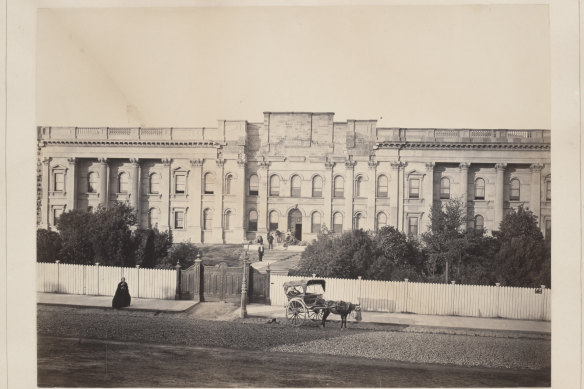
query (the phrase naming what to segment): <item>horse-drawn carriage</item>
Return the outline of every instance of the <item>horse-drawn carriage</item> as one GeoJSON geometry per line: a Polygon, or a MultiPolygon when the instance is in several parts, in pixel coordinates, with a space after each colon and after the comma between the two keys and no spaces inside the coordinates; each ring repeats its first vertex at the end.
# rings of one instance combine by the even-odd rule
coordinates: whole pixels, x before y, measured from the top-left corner
{"type": "Polygon", "coordinates": [[[326,319],[331,312],[337,314],[341,315],[341,328],[346,325],[346,318],[348,314],[354,311],[356,320],[360,321],[361,317],[360,308],[358,304],[347,303],[342,301],[328,301],[323,298],[325,290],[326,284],[325,280],[319,279],[311,279],[307,280],[289,281],[283,284],[284,290],[288,300],[286,307],[286,317],[288,321],[294,325],[299,325],[305,322],[312,321],[321,322],[325,326],[326,319]]]}

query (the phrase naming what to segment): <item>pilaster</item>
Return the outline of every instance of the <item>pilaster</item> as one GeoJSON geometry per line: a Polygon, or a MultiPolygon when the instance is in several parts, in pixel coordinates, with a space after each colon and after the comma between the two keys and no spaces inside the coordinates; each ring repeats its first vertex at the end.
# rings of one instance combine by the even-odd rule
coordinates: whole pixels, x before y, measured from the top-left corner
{"type": "Polygon", "coordinates": [[[377,179],[376,169],[378,165],[377,161],[371,159],[368,163],[369,170],[369,174],[367,202],[367,222],[366,229],[373,231],[375,230],[376,216],[376,203],[377,193],[376,189],[377,179]]]}
{"type": "Polygon", "coordinates": [[[429,216],[424,216],[424,220],[420,222],[418,227],[421,232],[428,230],[428,226],[430,223],[429,217],[434,201],[434,172],[435,162],[429,162],[425,164],[426,174],[424,178],[424,186],[423,191],[425,211],[424,210],[424,214],[429,216]]]}
{"type": "Polygon", "coordinates": [[[162,171],[162,190],[160,222],[160,226],[162,230],[169,230],[171,226],[170,203],[170,194],[172,193],[171,180],[171,171],[172,159],[168,158],[165,158],[160,161],[163,163],[164,167],[162,171]]]}
{"type": "Polygon", "coordinates": [[[400,174],[401,162],[391,162],[390,167],[391,165],[391,185],[388,189],[390,198],[390,218],[389,223],[397,229],[399,229],[399,214],[401,210],[400,203],[402,200],[400,196],[400,181],[401,183],[400,174]]]}
{"type": "Polygon", "coordinates": [[[104,208],[108,208],[109,196],[108,188],[109,178],[109,166],[107,158],[98,158],[99,166],[100,189],[99,196],[99,205],[104,208]]]}
{"type": "Polygon", "coordinates": [[[504,214],[504,175],[507,164],[503,163],[495,164],[496,176],[496,185],[495,208],[495,225],[493,226],[493,230],[498,230],[504,214]]]}
{"type": "Polygon", "coordinates": [[[132,158],[130,159],[132,171],[132,190],[130,196],[130,204],[134,209],[136,213],[138,222],[138,226],[140,226],[141,219],[140,200],[140,178],[141,172],[139,160],[138,158],[132,158]]]}
{"type": "Polygon", "coordinates": [[[224,168],[225,160],[221,158],[216,159],[217,171],[217,175],[216,186],[214,196],[215,219],[213,222],[213,241],[216,243],[224,243],[223,234],[223,225],[224,221],[223,208],[223,197],[224,175],[224,168]]]}
{"type": "Polygon", "coordinates": [[[462,227],[465,231],[467,226],[468,222],[467,218],[468,206],[467,207],[468,201],[468,174],[470,163],[460,163],[459,167],[460,173],[461,190],[461,194],[463,210],[463,214],[465,222],[462,227]]]}
{"type": "Polygon", "coordinates": [[[258,194],[259,199],[258,216],[258,234],[267,235],[268,217],[268,192],[269,170],[270,162],[262,161],[258,163],[259,169],[259,190],[258,194]]]}
{"type": "Polygon", "coordinates": [[[324,202],[323,207],[323,223],[329,231],[332,231],[333,226],[332,219],[332,196],[334,188],[334,179],[333,181],[334,173],[333,175],[335,163],[333,162],[327,161],[324,163],[326,172],[323,184],[323,198],[324,202]]]}
{"type": "Polygon", "coordinates": [[[48,229],[49,225],[49,187],[50,167],[50,163],[51,159],[48,157],[44,157],[42,161],[42,179],[41,184],[42,188],[41,207],[41,227],[47,229],[48,229]]]}
{"type": "Polygon", "coordinates": [[[343,230],[352,230],[354,226],[353,225],[354,194],[354,168],[357,162],[350,159],[345,162],[345,175],[346,179],[345,188],[345,215],[344,226],[343,230]]]}
{"type": "Polygon", "coordinates": [[[543,168],[543,164],[531,164],[530,169],[532,174],[531,178],[531,188],[530,205],[530,209],[536,217],[538,225],[541,227],[541,172],[543,168]]]}
{"type": "Polygon", "coordinates": [[[244,243],[246,240],[246,231],[244,222],[246,213],[246,201],[245,184],[247,180],[246,173],[246,167],[247,163],[246,160],[245,155],[239,157],[237,162],[238,166],[238,183],[237,187],[232,186],[238,196],[240,208],[236,210],[237,214],[237,218],[233,220],[237,220],[233,228],[236,233],[236,236],[239,236],[244,243]]]}
{"type": "Polygon", "coordinates": [[[202,239],[201,219],[202,197],[203,184],[202,181],[202,173],[203,159],[196,159],[190,161],[192,169],[192,177],[189,181],[189,200],[191,211],[188,220],[189,226],[189,230],[192,230],[192,238],[194,243],[200,243],[202,239]]]}

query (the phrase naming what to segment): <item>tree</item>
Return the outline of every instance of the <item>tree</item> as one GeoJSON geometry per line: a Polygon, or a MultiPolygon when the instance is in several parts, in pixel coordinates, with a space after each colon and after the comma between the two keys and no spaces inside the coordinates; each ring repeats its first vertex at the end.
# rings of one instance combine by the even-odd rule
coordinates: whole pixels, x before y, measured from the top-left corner
{"type": "Polygon", "coordinates": [[[135,263],[145,268],[153,268],[160,264],[165,264],[167,255],[172,245],[172,236],[170,232],[161,232],[157,229],[139,229],[134,232],[134,241],[135,263]]]}
{"type": "Polygon", "coordinates": [[[136,224],[137,218],[134,209],[125,203],[120,202],[116,202],[108,208],[100,208],[94,213],[95,221],[91,229],[91,240],[93,244],[94,256],[95,261],[103,264],[117,266],[134,266],[135,262],[133,250],[133,242],[130,227],[136,224]]]}
{"type": "Polygon", "coordinates": [[[62,241],[60,235],[56,232],[45,229],[37,229],[37,262],[53,262],[61,258],[60,257],[59,254],[62,248],[62,241]]]}
{"type": "Polygon", "coordinates": [[[189,242],[183,242],[172,245],[164,262],[160,263],[157,267],[166,268],[173,268],[178,262],[183,269],[185,269],[193,265],[199,253],[199,249],[193,243],[189,242]]]}
{"type": "Polygon", "coordinates": [[[380,229],[375,236],[375,243],[378,253],[367,273],[367,277],[371,279],[390,280],[397,281],[407,278],[413,281],[417,281],[421,280],[421,271],[420,273],[421,257],[415,240],[408,241],[406,235],[396,229],[392,226],[387,226],[380,229]]]}
{"type": "Polygon", "coordinates": [[[62,242],[62,248],[59,255],[62,262],[66,263],[81,264],[93,264],[95,255],[92,237],[92,230],[96,220],[93,213],[76,209],[63,213],[60,217],[57,226],[62,242]]]}
{"type": "Polygon", "coordinates": [[[537,219],[531,211],[520,206],[517,210],[513,210],[505,216],[500,225],[499,231],[493,234],[501,241],[501,247],[495,258],[496,280],[504,285],[536,287],[542,284],[550,286],[551,282],[551,252],[549,243],[544,240],[543,235],[537,225],[537,219]]]}

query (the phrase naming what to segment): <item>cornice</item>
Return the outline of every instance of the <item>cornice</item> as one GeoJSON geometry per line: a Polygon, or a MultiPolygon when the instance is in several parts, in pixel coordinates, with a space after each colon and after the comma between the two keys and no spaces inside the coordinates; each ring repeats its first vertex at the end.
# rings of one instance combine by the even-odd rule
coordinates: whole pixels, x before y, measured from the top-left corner
{"type": "Polygon", "coordinates": [[[447,143],[413,142],[395,142],[387,141],[385,142],[378,142],[376,145],[378,149],[431,149],[435,150],[446,149],[452,150],[471,149],[494,150],[550,150],[551,148],[550,143],[484,143],[480,144],[470,143],[447,143]]]}
{"type": "Polygon", "coordinates": [[[163,146],[186,147],[198,146],[201,147],[211,147],[215,148],[221,145],[220,143],[212,141],[169,141],[147,140],[138,140],[134,141],[128,140],[85,140],[73,139],[71,140],[43,140],[43,146],[52,145],[82,145],[105,146],[163,146]]]}

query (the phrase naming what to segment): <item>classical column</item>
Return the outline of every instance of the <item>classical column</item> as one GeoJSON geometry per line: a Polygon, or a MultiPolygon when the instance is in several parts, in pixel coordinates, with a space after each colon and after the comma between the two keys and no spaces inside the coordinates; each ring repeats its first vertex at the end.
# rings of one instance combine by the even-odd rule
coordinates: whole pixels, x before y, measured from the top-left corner
{"type": "Polygon", "coordinates": [[[162,196],[161,201],[160,224],[161,230],[169,230],[171,226],[170,203],[170,195],[172,190],[171,185],[171,171],[172,159],[168,158],[165,158],[160,161],[163,163],[164,167],[162,170],[162,196]]]}
{"type": "Polygon", "coordinates": [[[68,158],[68,168],[66,176],[66,185],[67,207],[68,210],[72,210],[77,208],[77,185],[76,158],[68,158]]]}
{"type": "Polygon", "coordinates": [[[191,211],[188,218],[189,228],[192,232],[192,238],[194,243],[200,243],[202,239],[202,231],[201,224],[202,214],[201,216],[203,186],[202,179],[202,173],[203,159],[196,159],[190,161],[192,169],[192,177],[189,181],[189,194],[191,211]]]}
{"type": "Polygon", "coordinates": [[[323,196],[324,200],[323,209],[323,223],[329,231],[332,231],[333,226],[332,221],[332,198],[334,187],[333,172],[335,164],[334,162],[326,161],[325,164],[325,169],[326,173],[323,182],[323,196]]]}
{"type": "Polygon", "coordinates": [[[345,174],[346,178],[345,187],[345,214],[343,230],[352,230],[354,226],[353,225],[353,216],[354,194],[354,168],[357,162],[352,160],[346,160],[345,163],[345,174]]]}
{"type": "Polygon", "coordinates": [[[99,205],[104,208],[108,208],[109,197],[108,188],[109,174],[109,167],[107,158],[98,158],[99,166],[100,185],[99,200],[99,205]]]}
{"type": "Polygon", "coordinates": [[[50,174],[50,158],[45,156],[42,160],[41,186],[42,190],[41,201],[41,227],[47,229],[49,226],[49,188],[50,180],[49,182],[50,174]]]}
{"type": "Polygon", "coordinates": [[[369,160],[368,163],[370,175],[369,176],[369,180],[367,200],[367,222],[366,229],[373,231],[375,230],[376,216],[376,200],[377,196],[376,185],[377,178],[376,173],[376,168],[378,164],[376,160],[369,160]]]}
{"type": "Polygon", "coordinates": [[[463,214],[465,222],[462,226],[462,230],[466,230],[468,222],[467,218],[468,206],[467,207],[468,201],[468,174],[470,163],[460,163],[459,167],[460,171],[461,193],[463,210],[463,214]]]}
{"type": "Polygon", "coordinates": [[[247,241],[246,240],[246,231],[244,222],[246,213],[246,195],[245,191],[246,175],[246,159],[244,155],[237,160],[238,168],[238,172],[237,187],[233,186],[233,181],[232,186],[233,193],[237,195],[240,203],[239,205],[239,209],[234,210],[233,214],[235,223],[232,229],[236,232],[236,236],[240,236],[243,242],[247,241]],[[236,214],[238,218],[235,218],[236,214]]]}
{"type": "Polygon", "coordinates": [[[398,229],[405,232],[406,228],[404,220],[405,214],[405,187],[406,183],[405,176],[405,168],[408,164],[404,162],[400,162],[399,174],[398,175],[399,179],[398,192],[399,201],[398,224],[398,229]]]}
{"type": "Polygon", "coordinates": [[[498,230],[504,214],[504,177],[505,169],[507,164],[503,163],[499,163],[495,165],[496,173],[496,185],[495,208],[495,223],[492,230],[498,230]]]}
{"type": "Polygon", "coordinates": [[[541,172],[543,168],[543,164],[534,164],[530,166],[531,174],[532,172],[531,186],[530,209],[536,217],[538,225],[541,226],[541,176],[541,172]]]}
{"type": "Polygon", "coordinates": [[[138,219],[138,226],[140,226],[142,218],[141,219],[140,204],[140,175],[141,171],[138,157],[130,159],[132,170],[132,189],[130,197],[130,204],[135,210],[138,219]]]}
{"type": "Polygon", "coordinates": [[[389,190],[390,202],[390,225],[394,226],[397,229],[399,229],[399,221],[400,203],[402,200],[400,197],[400,172],[401,162],[391,162],[391,187],[387,190],[389,190]]]}
{"type": "Polygon", "coordinates": [[[262,161],[258,163],[260,171],[259,178],[259,190],[258,194],[259,199],[258,214],[258,234],[267,235],[268,229],[267,231],[268,207],[268,192],[269,170],[270,162],[262,161]]]}
{"type": "Polygon", "coordinates": [[[215,215],[213,223],[213,239],[215,243],[224,243],[223,234],[223,216],[223,196],[224,174],[224,169],[225,159],[219,157],[216,161],[217,169],[216,173],[217,177],[215,190],[214,197],[214,201],[215,215]]]}
{"type": "Polygon", "coordinates": [[[420,221],[419,226],[420,231],[426,231],[430,223],[429,216],[434,203],[434,172],[435,162],[429,162],[425,164],[426,174],[424,178],[424,186],[423,190],[424,202],[425,209],[424,212],[425,218],[424,216],[424,221],[420,221]]]}

